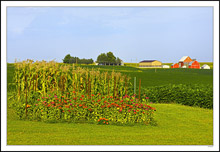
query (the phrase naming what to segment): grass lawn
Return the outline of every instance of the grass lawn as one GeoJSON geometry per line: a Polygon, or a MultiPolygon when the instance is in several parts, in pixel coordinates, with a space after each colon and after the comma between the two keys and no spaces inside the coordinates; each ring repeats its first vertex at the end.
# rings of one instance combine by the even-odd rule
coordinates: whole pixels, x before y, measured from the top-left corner
{"type": "MultiPolygon", "coordinates": [[[[109,126],[83,123],[79,124],[69,123],[49,123],[19,120],[18,120],[14,110],[10,108],[7,108],[7,145],[213,145],[213,110],[209,109],[205,109],[174,104],[152,104],[157,110],[155,113],[155,119],[159,125],[155,126],[146,126],[142,125],[130,126],[125,126],[107,125],[109,126]]],[[[200,83],[212,85],[213,79],[213,70],[183,69],[157,69],[157,72],[153,69],[140,69],[132,67],[113,67],[117,70],[130,75],[131,77],[135,76],[142,79],[142,86],[144,87],[168,84],[168,83],[175,84],[200,83]]],[[[8,93],[14,90],[13,79],[13,74],[14,68],[12,64],[8,64],[8,71],[7,76],[8,80],[8,93]]],[[[112,70],[111,67],[100,67],[103,71],[108,70],[112,70]]],[[[88,66],[88,68],[92,68],[94,66],[88,66]]]]}
{"type": "Polygon", "coordinates": [[[142,125],[132,126],[124,126],[87,124],[61,123],[49,123],[17,120],[15,113],[12,109],[8,109],[7,134],[7,144],[10,145],[213,145],[213,110],[205,109],[174,104],[154,104],[152,105],[158,109],[155,113],[155,118],[158,123],[158,126],[146,126],[142,125]]]}

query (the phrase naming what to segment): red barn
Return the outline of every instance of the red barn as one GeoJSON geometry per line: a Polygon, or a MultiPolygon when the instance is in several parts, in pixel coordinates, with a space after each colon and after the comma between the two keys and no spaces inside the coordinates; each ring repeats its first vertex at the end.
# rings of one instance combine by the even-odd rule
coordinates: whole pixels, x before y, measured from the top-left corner
{"type": "Polygon", "coordinates": [[[189,63],[193,60],[188,56],[183,56],[179,61],[179,67],[185,66],[188,67],[189,63]]]}
{"type": "Polygon", "coordinates": [[[172,63],[171,68],[179,68],[179,64],[177,63],[173,64],[172,63]]]}
{"type": "Polygon", "coordinates": [[[200,69],[200,65],[198,61],[191,61],[189,64],[189,68],[191,68],[200,69]]]}

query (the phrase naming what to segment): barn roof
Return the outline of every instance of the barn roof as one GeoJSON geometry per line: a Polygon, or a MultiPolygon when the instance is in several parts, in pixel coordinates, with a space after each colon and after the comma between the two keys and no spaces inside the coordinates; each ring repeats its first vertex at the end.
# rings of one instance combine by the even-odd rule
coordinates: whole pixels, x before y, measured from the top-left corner
{"type": "Polygon", "coordinates": [[[178,61],[180,62],[184,62],[184,60],[189,56],[184,56],[178,61]]]}
{"type": "Polygon", "coordinates": [[[148,62],[153,62],[157,60],[144,60],[139,63],[148,62]]]}

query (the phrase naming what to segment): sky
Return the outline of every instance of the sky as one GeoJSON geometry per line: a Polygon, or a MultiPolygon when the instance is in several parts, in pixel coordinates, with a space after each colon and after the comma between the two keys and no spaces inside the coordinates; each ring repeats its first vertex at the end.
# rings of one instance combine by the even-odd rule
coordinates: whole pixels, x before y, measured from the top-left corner
{"type": "Polygon", "coordinates": [[[75,57],[90,59],[91,58],[95,61],[101,53],[113,52],[115,56],[120,58],[125,62],[139,62],[143,60],[158,60],[164,63],[176,63],[184,56],[188,56],[200,62],[213,62],[213,7],[7,7],[7,63],[13,63],[16,58],[19,62],[28,59],[41,61],[42,60],[49,61],[54,60],[61,63],[63,58],[68,54],[75,57]]]}

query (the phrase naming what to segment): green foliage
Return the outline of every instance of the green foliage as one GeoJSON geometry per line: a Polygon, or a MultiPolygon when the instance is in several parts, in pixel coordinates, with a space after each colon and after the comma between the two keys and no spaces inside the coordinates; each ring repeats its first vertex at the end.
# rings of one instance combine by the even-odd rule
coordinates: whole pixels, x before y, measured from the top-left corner
{"type": "Polygon", "coordinates": [[[150,98],[151,102],[160,103],[176,103],[184,105],[201,107],[202,108],[207,108],[212,109],[213,107],[213,87],[209,85],[186,85],[181,84],[177,85],[166,85],[153,87],[145,88],[143,92],[150,98]]]}
{"type": "Polygon", "coordinates": [[[117,65],[121,64],[121,59],[117,57],[117,59],[112,52],[107,52],[109,53],[104,54],[106,53],[102,53],[97,57],[97,61],[96,62],[102,65],[117,65]]]}
{"type": "Polygon", "coordinates": [[[69,55],[71,54],[68,54],[64,57],[63,62],[64,63],[70,63],[71,56],[69,55]]]}
{"type": "Polygon", "coordinates": [[[90,59],[84,59],[86,58],[81,59],[77,57],[73,57],[69,55],[71,54],[68,54],[68,56],[67,54],[63,60],[63,63],[67,63],[74,64],[72,63],[81,64],[92,64],[93,63],[93,59],[92,58],[90,59]]]}

